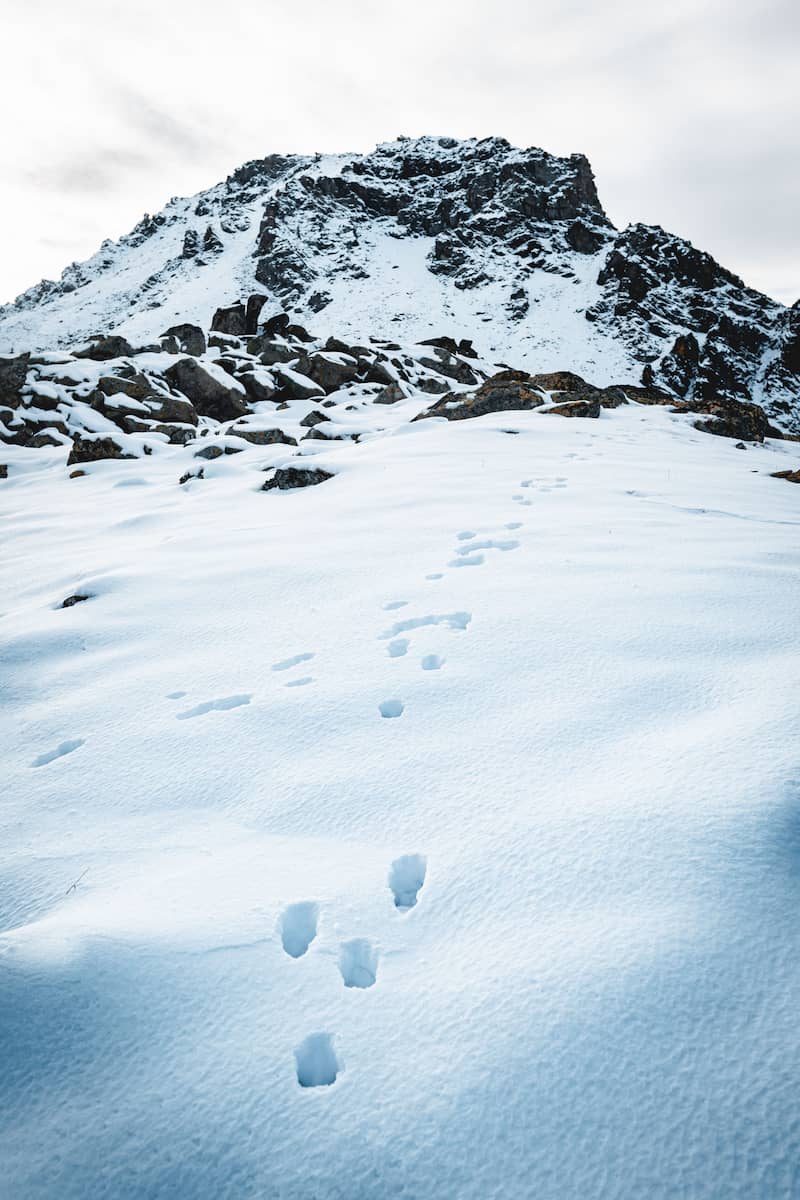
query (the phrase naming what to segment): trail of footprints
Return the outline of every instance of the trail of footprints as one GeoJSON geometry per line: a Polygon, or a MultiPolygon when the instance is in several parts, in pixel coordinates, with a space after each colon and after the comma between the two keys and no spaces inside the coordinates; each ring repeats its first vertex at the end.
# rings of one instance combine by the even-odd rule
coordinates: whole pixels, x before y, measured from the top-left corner
{"type": "MultiPolygon", "coordinates": [[[[396,620],[379,638],[387,642],[387,656],[396,659],[406,657],[411,645],[411,638],[404,635],[427,626],[443,625],[455,632],[465,631],[471,620],[470,612],[459,611],[445,614],[433,614],[396,620]]],[[[480,537],[475,530],[465,529],[456,534],[455,556],[446,565],[451,568],[480,567],[486,562],[486,554],[510,552],[522,544],[517,537],[480,537]]],[[[191,720],[216,712],[224,712],[250,704],[254,693],[237,693],[200,702],[175,714],[179,721],[191,720]]],[[[566,476],[521,479],[519,486],[523,491],[513,493],[511,499],[522,506],[529,506],[534,502],[529,498],[532,491],[546,492],[567,487],[566,476]]],[[[38,769],[65,757],[84,744],[84,739],[76,738],[61,743],[53,749],[39,755],[30,765],[38,769]]],[[[302,667],[315,658],[315,652],[305,651],[272,663],[271,671],[280,674],[302,667]]],[[[378,711],[383,719],[398,719],[405,711],[405,703],[395,696],[379,702],[378,711]]],[[[420,668],[426,672],[438,671],[446,664],[445,656],[429,652],[420,659],[420,668]]],[[[294,689],[308,686],[316,682],[312,674],[300,674],[287,679],[283,686],[294,689]]],[[[395,612],[408,606],[408,600],[398,599],[383,604],[384,612],[395,612]]],[[[503,528],[511,534],[522,528],[522,521],[508,521],[503,528]]],[[[176,690],[167,695],[167,699],[177,701],[188,696],[185,690],[176,690]]],[[[425,575],[427,581],[437,581],[444,577],[443,570],[425,575]]]]}
{"type": "MultiPolygon", "coordinates": [[[[297,1080],[301,1088],[331,1086],[345,1066],[336,1051],[333,1033],[322,1031],[308,1035],[294,1051],[297,1080]]],[[[338,968],[344,988],[366,990],[377,984],[380,954],[377,945],[367,937],[356,937],[339,943],[338,968]]],[[[284,952],[292,959],[300,959],[306,955],[317,936],[320,911],[319,905],[311,900],[290,904],[281,915],[278,927],[284,952]]],[[[410,854],[399,857],[391,864],[388,881],[396,909],[403,914],[416,906],[419,893],[425,882],[427,861],[423,854],[410,854]]]]}

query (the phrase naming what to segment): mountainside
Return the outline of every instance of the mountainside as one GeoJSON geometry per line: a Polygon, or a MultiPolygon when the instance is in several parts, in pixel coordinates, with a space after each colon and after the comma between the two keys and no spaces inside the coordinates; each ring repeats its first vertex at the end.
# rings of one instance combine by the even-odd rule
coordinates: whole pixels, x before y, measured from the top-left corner
{"type": "Polygon", "coordinates": [[[779,428],[800,430],[800,305],[788,309],[753,290],[690,244],[655,227],[636,225],[618,233],[602,209],[588,162],[581,154],[562,159],[537,149],[517,150],[501,139],[457,141],[445,137],[391,142],[366,155],[268,157],[245,165],[223,183],[191,199],[172,200],[162,213],[145,219],[117,243],[106,242],[91,260],[68,267],[59,283],[43,282],[0,310],[0,354],[65,349],[100,333],[122,333],[133,345],[154,342],[177,321],[208,326],[215,311],[252,294],[264,297],[262,321],[283,310],[324,337],[331,334],[360,341],[373,337],[411,342],[442,334],[471,339],[484,357],[537,372],[571,369],[605,385],[622,380],[656,386],[685,401],[731,399],[758,402],[779,428]]]}

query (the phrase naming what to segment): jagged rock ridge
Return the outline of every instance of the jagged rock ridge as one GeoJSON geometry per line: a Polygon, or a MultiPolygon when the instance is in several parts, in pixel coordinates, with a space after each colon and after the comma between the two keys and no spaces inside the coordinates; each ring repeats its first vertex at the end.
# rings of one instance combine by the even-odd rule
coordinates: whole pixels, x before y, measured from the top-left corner
{"type": "Polygon", "coordinates": [[[572,368],[606,386],[625,378],[656,387],[687,403],[756,402],[785,430],[800,430],[800,306],[788,309],[751,289],[703,252],[657,227],[634,225],[618,233],[602,209],[588,162],[581,154],[560,158],[537,149],[517,150],[501,139],[420,138],[387,143],[366,156],[273,156],[246,164],[218,186],[188,200],[172,200],[160,214],[146,217],[118,244],[107,242],[90,261],[67,268],[59,283],[42,283],[0,310],[0,353],[66,348],[97,333],[122,335],[141,346],[172,328],[193,323],[207,328],[215,309],[230,308],[229,333],[251,334],[282,309],[325,334],[365,341],[371,336],[415,342],[442,331],[472,340],[487,357],[538,373],[572,368]],[[236,309],[242,296],[253,296],[249,311],[236,309]]]}

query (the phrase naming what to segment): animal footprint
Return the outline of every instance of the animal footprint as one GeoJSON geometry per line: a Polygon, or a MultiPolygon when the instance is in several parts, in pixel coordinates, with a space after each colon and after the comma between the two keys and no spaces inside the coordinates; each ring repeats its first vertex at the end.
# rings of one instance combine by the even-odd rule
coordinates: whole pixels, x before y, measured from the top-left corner
{"type": "Polygon", "coordinates": [[[416,629],[431,625],[447,624],[449,628],[455,631],[465,630],[472,619],[471,612],[456,612],[448,614],[431,615],[398,621],[380,636],[381,641],[391,639],[402,633],[409,632],[416,629]]]}
{"type": "Polygon", "coordinates": [[[206,714],[211,711],[226,711],[239,706],[248,705],[252,698],[252,694],[238,694],[201,703],[189,710],[176,714],[176,719],[182,720],[194,718],[206,714]]]}
{"type": "Polygon", "coordinates": [[[475,532],[469,531],[462,531],[457,534],[457,538],[462,541],[471,539],[477,536],[475,532]]]}
{"type": "MultiPolygon", "coordinates": [[[[484,556],[481,554],[476,554],[469,557],[460,557],[448,563],[449,567],[465,567],[481,565],[484,561],[484,556]]],[[[465,548],[467,553],[472,549],[470,547],[465,548]]],[[[462,551],[457,552],[462,554],[462,551]]]]}
{"type": "Polygon", "coordinates": [[[427,860],[424,855],[413,854],[403,856],[395,860],[391,865],[389,877],[389,886],[393,894],[395,906],[402,911],[406,911],[416,905],[418,893],[422,887],[426,876],[427,860]]]}
{"type": "Polygon", "coordinates": [[[84,739],[76,738],[61,743],[55,748],[36,757],[31,764],[31,767],[36,768],[46,765],[55,760],[71,753],[85,744],[84,739]]]}
{"type": "Polygon", "coordinates": [[[298,1084],[304,1088],[332,1085],[343,1068],[342,1064],[336,1054],[333,1044],[333,1035],[323,1032],[310,1035],[294,1050],[298,1084]]]}
{"type": "Polygon", "coordinates": [[[310,660],[314,657],[314,653],[310,652],[305,652],[291,657],[273,664],[272,671],[284,671],[289,669],[302,663],[310,660]]]}
{"type": "Polygon", "coordinates": [[[389,656],[393,658],[402,657],[407,653],[410,642],[409,638],[399,638],[390,642],[387,648],[389,656]]]}
{"type": "Polygon", "coordinates": [[[424,577],[428,580],[437,580],[443,578],[443,574],[440,572],[436,572],[434,573],[430,573],[424,577]]]}
{"type": "Polygon", "coordinates": [[[292,904],[284,912],[280,921],[280,929],[283,949],[291,957],[298,958],[303,956],[316,936],[319,913],[318,905],[314,902],[306,901],[292,904]]]}
{"type": "Polygon", "coordinates": [[[393,611],[401,608],[407,606],[408,601],[402,600],[397,600],[386,603],[383,606],[384,611],[393,611]]]}
{"type": "Polygon", "coordinates": [[[509,530],[515,530],[521,528],[523,522],[513,521],[506,524],[505,528],[509,530]]]}
{"type": "Polygon", "coordinates": [[[186,691],[179,690],[171,693],[167,694],[166,698],[172,700],[177,700],[182,698],[187,695],[186,691]]]}
{"type": "Polygon", "coordinates": [[[422,670],[429,671],[440,669],[444,662],[444,659],[438,655],[434,654],[428,654],[422,658],[421,663],[422,670]]]}
{"type": "Polygon", "coordinates": [[[404,706],[403,702],[397,699],[390,699],[383,702],[379,705],[379,709],[380,715],[384,718],[397,718],[401,716],[404,711],[404,706]]]}
{"type": "Polygon", "coordinates": [[[378,951],[368,939],[358,938],[340,944],[339,967],[345,987],[365,989],[374,985],[376,981],[378,960],[378,951]]]}
{"type": "Polygon", "coordinates": [[[285,685],[287,687],[298,687],[305,686],[313,682],[313,677],[309,676],[306,676],[288,681],[285,685]]]}

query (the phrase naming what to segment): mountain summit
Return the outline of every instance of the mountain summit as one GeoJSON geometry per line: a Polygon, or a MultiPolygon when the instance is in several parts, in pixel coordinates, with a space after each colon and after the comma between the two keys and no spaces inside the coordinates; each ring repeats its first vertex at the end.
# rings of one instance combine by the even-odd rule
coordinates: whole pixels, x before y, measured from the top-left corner
{"type": "Polygon", "coordinates": [[[177,322],[209,325],[215,312],[251,295],[262,322],[283,310],[321,334],[419,341],[443,333],[471,339],[485,356],[540,372],[568,369],[585,373],[604,386],[625,377],[658,387],[683,401],[734,400],[759,403],[778,427],[800,430],[800,304],[788,309],[754,290],[689,243],[653,225],[616,230],[601,206],[590,165],[580,153],[562,158],[538,149],[517,149],[501,138],[457,140],[443,136],[383,143],[368,155],[271,156],[244,164],[222,183],[190,199],[175,199],[115,243],[107,241],[90,260],[67,267],[59,282],[43,281],[0,310],[0,354],[62,349],[99,334],[118,334],[133,342],[152,342],[177,322]]]}

